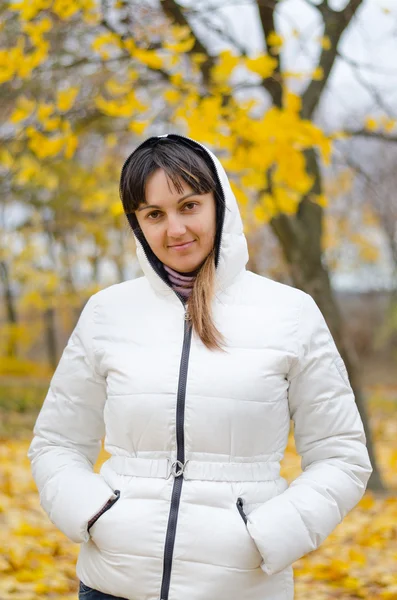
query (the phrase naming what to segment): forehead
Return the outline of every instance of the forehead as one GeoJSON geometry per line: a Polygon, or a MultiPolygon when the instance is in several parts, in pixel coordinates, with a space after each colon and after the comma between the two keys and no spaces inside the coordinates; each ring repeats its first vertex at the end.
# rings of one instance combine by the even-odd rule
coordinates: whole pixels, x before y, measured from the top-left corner
{"type": "Polygon", "coordinates": [[[157,170],[147,180],[145,187],[145,201],[143,205],[176,203],[179,200],[189,194],[193,194],[193,189],[181,177],[178,181],[177,188],[163,170],[157,170]]]}

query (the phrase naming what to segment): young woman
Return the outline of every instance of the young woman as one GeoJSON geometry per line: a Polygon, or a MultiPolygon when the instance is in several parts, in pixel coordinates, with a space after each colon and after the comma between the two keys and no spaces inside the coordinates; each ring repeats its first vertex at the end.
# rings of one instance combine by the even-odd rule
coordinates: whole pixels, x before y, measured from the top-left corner
{"type": "Polygon", "coordinates": [[[345,368],[320,310],[309,294],[246,270],[248,251],[238,207],[223,166],[208,149],[191,139],[171,134],[147,139],[128,158],[122,169],[120,189],[124,209],[134,234],[143,277],[108,287],[89,299],[59,363],[37,421],[28,454],[43,507],[54,524],[81,547],[77,563],[81,599],[180,600],[293,600],[293,561],[316,549],[361,499],[372,471],[362,424],[345,368]],[[302,474],[290,485],[279,475],[292,417],[298,453],[302,456],[302,474]],[[104,434],[109,457],[97,475],[93,470],[104,434]]]}

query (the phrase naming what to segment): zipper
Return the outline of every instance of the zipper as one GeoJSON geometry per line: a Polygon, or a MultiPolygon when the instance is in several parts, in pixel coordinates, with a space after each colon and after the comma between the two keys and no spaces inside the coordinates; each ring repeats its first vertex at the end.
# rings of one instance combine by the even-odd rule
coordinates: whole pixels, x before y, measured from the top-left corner
{"type": "Polygon", "coordinates": [[[114,493],[117,497],[114,499],[109,499],[96,515],[88,522],[87,532],[90,532],[89,531],[96,521],[108,510],[119,500],[120,496],[120,490],[115,490],[114,493]]]}
{"type": "Polygon", "coordinates": [[[247,525],[247,517],[244,511],[243,506],[243,500],[240,496],[237,500],[236,505],[241,517],[246,525],[247,525]]]}
{"type": "Polygon", "coordinates": [[[185,462],[184,423],[185,403],[187,376],[192,333],[192,328],[190,323],[186,316],[189,312],[185,310],[184,335],[178,385],[176,415],[176,429],[177,459],[178,471],[173,471],[174,479],[168,523],[164,550],[163,569],[160,600],[168,600],[171,577],[173,555],[176,533],[180,501],[184,479],[183,474],[185,462]]]}

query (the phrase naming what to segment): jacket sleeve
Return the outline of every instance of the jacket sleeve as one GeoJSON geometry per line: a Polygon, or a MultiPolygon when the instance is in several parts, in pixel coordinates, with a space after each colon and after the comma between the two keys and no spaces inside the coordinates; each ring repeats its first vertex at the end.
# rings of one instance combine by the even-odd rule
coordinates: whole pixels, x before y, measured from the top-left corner
{"type": "Polygon", "coordinates": [[[80,543],[90,538],[87,528],[88,521],[104,506],[109,499],[117,497],[101,476],[92,471],[99,453],[104,432],[103,411],[106,398],[106,380],[95,371],[92,338],[94,319],[95,299],[91,297],[84,308],[77,324],[71,335],[54,374],[47,394],[33,430],[34,436],[29,447],[27,455],[31,463],[32,474],[40,494],[40,503],[52,522],[72,541],[80,543]]]}
{"type": "Polygon", "coordinates": [[[279,572],[319,546],[363,496],[372,470],[367,450],[363,426],[349,381],[346,369],[323,316],[314,300],[308,294],[304,294],[299,328],[300,354],[291,366],[288,376],[289,383],[288,396],[290,415],[293,421],[296,447],[301,457],[302,472],[284,492],[261,505],[248,514],[247,527],[263,558],[261,569],[269,575],[279,572]]]}

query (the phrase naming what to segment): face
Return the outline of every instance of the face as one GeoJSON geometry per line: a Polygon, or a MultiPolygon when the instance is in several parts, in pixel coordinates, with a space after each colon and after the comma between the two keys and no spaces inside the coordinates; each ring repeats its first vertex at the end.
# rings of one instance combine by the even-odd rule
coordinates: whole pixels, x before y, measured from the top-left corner
{"type": "Polygon", "coordinates": [[[177,192],[167,178],[163,169],[159,169],[151,175],[146,184],[146,203],[139,206],[136,212],[138,222],[147,241],[155,255],[167,266],[181,272],[189,272],[199,267],[211,251],[214,244],[216,229],[216,223],[215,200],[213,192],[202,194],[196,194],[188,184],[181,180],[183,188],[182,194],[177,192]]]}

